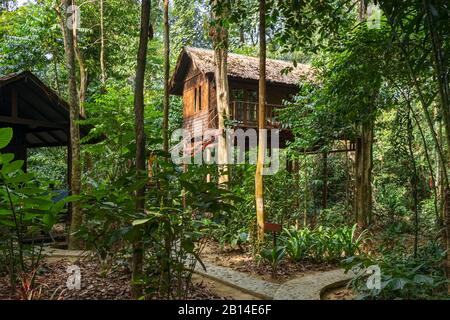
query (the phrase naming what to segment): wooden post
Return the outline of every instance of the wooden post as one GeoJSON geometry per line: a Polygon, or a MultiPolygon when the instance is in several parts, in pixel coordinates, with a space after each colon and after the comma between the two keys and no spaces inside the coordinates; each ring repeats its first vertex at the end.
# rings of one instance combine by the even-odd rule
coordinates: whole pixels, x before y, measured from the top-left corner
{"type": "Polygon", "coordinates": [[[264,232],[271,232],[273,236],[273,245],[275,249],[276,247],[276,235],[282,232],[282,226],[281,224],[271,223],[265,222],[263,228],[264,232]]]}
{"type": "Polygon", "coordinates": [[[18,99],[17,92],[14,87],[13,89],[12,87],[11,94],[11,116],[13,119],[17,119],[18,117],[18,99]]]}

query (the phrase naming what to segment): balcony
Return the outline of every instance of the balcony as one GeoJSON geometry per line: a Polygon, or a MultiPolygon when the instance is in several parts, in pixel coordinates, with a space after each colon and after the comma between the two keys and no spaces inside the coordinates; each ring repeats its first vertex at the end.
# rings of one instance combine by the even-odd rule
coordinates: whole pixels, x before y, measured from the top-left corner
{"type": "MultiPolygon", "coordinates": [[[[230,115],[231,119],[235,122],[237,127],[243,127],[256,128],[258,125],[258,102],[240,101],[231,101],[230,106],[230,115]]],[[[283,107],[282,105],[266,104],[266,128],[277,128],[280,126],[280,122],[276,118],[276,110],[283,107]]]]}

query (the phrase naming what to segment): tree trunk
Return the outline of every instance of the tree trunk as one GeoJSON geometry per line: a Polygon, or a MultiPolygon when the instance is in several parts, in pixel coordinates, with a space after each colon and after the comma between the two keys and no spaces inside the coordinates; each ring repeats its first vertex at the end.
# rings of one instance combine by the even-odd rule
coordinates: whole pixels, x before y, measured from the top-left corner
{"type": "MultiPolygon", "coordinates": [[[[164,0],[163,4],[164,26],[164,89],[163,112],[163,149],[167,154],[166,156],[168,160],[169,144],[168,128],[169,120],[169,83],[170,63],[169,20],[169,0],[164,0]]],[[[170,223],[168,223],[164,241],[165,253],[166,257],[164,257],[162,264],[164,284],[164,289],[167,295],[167,299],[170,299],[171,289],[171,266],[170,268],[171,260],[172,244],[170,228],[170,223]]],[[[168,203],[169,207],[172,204],[168,203]]]]}
{"type": "Polygon", "coordinates": [[[59,79],[58,65],[57,54],[55,53],[53,53],[53,64],[55,76],[55,83],[57,91],[59,96],[62,94],[61,87],[59,79]]]}
{"type": "Polygon", "coordinates": [[[445,203],[445,194],[446,186],[444,174],[446,174],[446,171],[443,165],[447,161],[441,161],[439,157],[439,146],[443,146],[443,128],[442,121],[440,118],[438,125],[438,135],[437,137],[438,141],[438,145],[435,145],[435,149],[437,166],[437,170],[438,174],[437,183],[439,186],[439,194],[440,204],[439,209],[440,207],[439,214],[440,212],[439,219],[441,229],[444,225],[445,215],[445,209],[444,211],[445,203]]]}
{"type": "Polygon", "coordinates": [[[264,161],[266,149],[266,136],[261,133],[265,128],[265,115],[266,93],[266,49],[265,26],[265,0],[261,0],[259,4],[259,10],[260,20],[259,27],[260,47],[259,76],[258,123],[258,137],[259,135],[258,144],[258,148],[257,163],[255,175],[255,190],[256,210],[258,230],[258,239],[259,243],[262,243],[264,236],[264,225],[265,221],[264,202],[263,170],[264,166],[264,161]]]}
{"type": "Polygon", "coordinates": [[[322,209],[327,209],[328,197],[328,154],[329,153],[325,152],[323,154],[323,183],[322,202],[322,209]]]}
{"type": "Polygon", "coordinates": [[[218,1],[213,1],[213,17],[215,24],[211,31],[214,49],[215,69],[215,77],[217,104],[219,137],[218,142],[218,154],[217,158],[219,171],[219,175],[218,182],[220,186],[225,187],[227,186],[229,180],[228,167],[228,150],[226,142],[225,119],[229,118],[229,90],[227,66],[228,46],[228,30],[222,24],[222,20],[227,16],[227,10],[223,7],[227,4],[221,4],[221,10],[220,15],[215,14],[217,4],[218,6],[218,1]]]}
{"type": "Polygon", "coordinates": [[[163,148],[165,152],[169,152],[168,122],[169,112],[169,82],[170,64],[169,57],[170,53],[169,32],[169,5],[168,0],[164,0],[164,99],[163,103],[164,107],[163,116],[163,148]]]}
{"type": "Polygon", "coordinates": [[[417,257],[418,250],[419,232],[419,225],[418,202],[419,204],[418,195],[418,175],[417,171],[416,160],[414,156],[413,143],[414,136],[413,133],[413,127],[410,112],[411,114],[411,110],[408,110],[407,128],[408,142],[408,149],[412,170],[412,175],[410,178],[411,191],[413,200],[413,207],[412,209],[414,213],[414,243],[413,247],[414,253],[414,257],[417,257]]]}
{"type": "MultiPolygon", "coordinates": [[[[136,173],[139,178],[145,176],[145,146],[144,123],[144,80],[146,64],[147,49],[149,32],[150,20],[151,0],[142,0],[141,11],[141,21],[139,47],[137,57],[136,76],[135,80],[134,97],[135,127],[136,151],[136,173]]],[[[143,258],[144,252],[142,234],[140,234],[133,244],[132,267],[132,296],[136,299],[142,296],[143,292],[143,287],[141,283],[143,270],[143,258]]],[[[135,205],[137,213],[143,213],[145,206],[145,186],[136,191],[136,200],[135,205]]]]}
{"type": "MultiPolygon", "coordinates": [[[[79,195],[81,190],[81,168],[80,145],[80,134],[78,122],[80,113],[77,89],[77,85],[75,67],[75,57],[73,31],[69,29],[66,23],[67,19],[73,19],[72,26],[75,26],[75,17],[68,14],[66,9],[72,5],[72,0],[64,0],[63,7],[65,13],[60,16],[65,18],[61,22],[64,38],[64,44],[68,76],[68,82],[70,114],[70,146],[68,149],[70,160],[70,166],[68,169],[70,172],[70,191],[71,195],[79,195]]],[[[78,230],[82,223],[83,219],[82,211],[78,204],[75,202],[70,205],[71,217],[71,221],[69,239],[69,249],[79,249],[80,244],[72,234],[78,230]]]]}
{"type": "Polygon", "coordinates": [[[101,79],[101,83],[103,87],[105,87],[106,79],[105,56],[105,48],[104,27],[104,4],[103,0],[99,0],[100,4],[100,59],[101,79]]]}
{"type": "MultiPolygon", "coordinates": [[[[373,138],[373,132],[374,120],[370,117],[367,121],[359,126],[359,136],[357,139],[355,159],[355,215],[358,226],[363,229],[367,228],[370,223],[372,218],[372,160],[373,138]]],[[[367,14],[367,0],[360,0],[359,13],[359,20],[361,23],[365,21],[367,14]]],[[[373,109],[367,111],[371,113],[373,109]]]]}
{"type": "Polygon", "coordinates": [[[372,206],[372,163],[373,127],[373,123],[371,119],[370,122],[360,126],[360,130],[361,136],[357,139],[355,159],[355,209],[356,221],[359,227],[363,229],[367,228],[371,222],[372,206]]]}
{"type": "MultiPolygon", "coordinates": [[[[431,11],[431,5],[429,1],[425,0],[423,2],[430,34],[430,38],[433,51],[435,77],[440,99],[440,106],[444,122],[447,145],[450,146],[450,100],[449,71],[449,67],[445,58],[444,49],[442,42],[442,38],[439,32],[439,25],[437,21],[435,21],[433,14],[431,11]]],[[[445,223],[445,240],[447,252],[446,265],[446,273],[447,279],[450,279],[450,219],[449,200],[448,177],[446,173],[447,185],[445,207],[446,207],[444,219],[445,223]]],[[[447,150],[447,161],[450,161],[450,147],[447,150]]],[[[450,281],[448,287],[448,292],[450,295],[450,281]]]]}
{"type": "MultiPolygon", "coordinates": [[[[82,53],[78,45],[78,28],[72,28],[73,36],[73,45],[76,59],[79,67],[80,79],[78,91],[78,97],[80,114],[84,117],[86,116],[84,104],[85,103],[88,83],[88,73],[86,64],[82,53]]],[[[76,1],[72,0],[72,4],[74,5],[76,1]]]]}

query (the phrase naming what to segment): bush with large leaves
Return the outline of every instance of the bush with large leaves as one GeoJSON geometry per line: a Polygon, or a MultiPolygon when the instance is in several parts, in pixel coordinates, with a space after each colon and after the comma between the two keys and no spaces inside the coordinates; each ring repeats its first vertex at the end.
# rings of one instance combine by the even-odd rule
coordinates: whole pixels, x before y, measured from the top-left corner
{"type": "MultiPolygon", "coordinates": [[[[24,160],[14,160],[14,154],[8,153],[0,153],[0,272],[5,272],[9,275],[11,289],[13,293],[19,292],[24,299],[33,299],[34,290],[34,276],[42,257],[43,242],[39,240],[48,232],[58,220],[58,214],[63,211],[65,204],[72,199],[68,198],[57,202],[53,201],[54,196],[45,183],[35,181],[32,174],[22,171],[24,160]],[[24,285],[16,289],[19,277],[24,285]]],[[[11,141],[14,131],[10,128],[0,128],[0,149],[5,148],[11,141]]]]}
{"type": "Polygon", "coordinates": [[[364,255],[357,257],[349,257],[344,262],[346,269],[355,271],[356,275],[351,282],[350,285],[357,294],[357,298],[367,300],[380,299],[384,300],[389,299],[434,299],[446,297],[446,286],[447,282],[442,265],[445,256],[445,252],[437,242],[429,242],[419,249],[417,256],[399,253],[384,252],[382,257],[375,257],[364,255]],[[370,266],[375,266],[379,268],[380,272],[380,287],[367,284],[371,283],[366,271],[370,266]]]}
{"type": "Polygon", "coordinates": [[[214,169],[206,166],[192,166],[185,172],[171,162],[165,160],[165,155],[155,151],[155,160],[149,170],[153,175],[149,178],[137,179],[134,172],[126,173],[110,183],[96,183],[91,180],[91,186],[81,200],[86,213],[86,221],[78,232],[78,236],[83,239],[87,246],[95,251],[101,263],[103,275],[107,273],[112,265],[129,260],[131,246],[141,234],[144,242],[146,275],[141,280],[146,289],[146,297],[187,298],[193,270],[197,262],[202,264],[199,256],[204,244],[204,239],[209,236],[216,225],[212,220],[220,213],[229,212],[234,208],[229,204],[238,199],[223,189],[219,189],[215,183],[206,183],[201,180],[208,174],[215,174],[214,169]],[[145,212],[136,212],[134,205],[134,192],[143,184],[147,185],[145,196],[146,203],[145,212]]]}

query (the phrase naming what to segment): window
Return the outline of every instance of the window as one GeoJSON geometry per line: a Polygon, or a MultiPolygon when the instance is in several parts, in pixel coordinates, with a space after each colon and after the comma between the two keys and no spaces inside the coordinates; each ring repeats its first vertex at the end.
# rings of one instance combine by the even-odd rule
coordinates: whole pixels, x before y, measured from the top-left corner
{"type": "Polygon", "coordinates": [[[249,122],[256,122],[257,118],[257,91],[255,90],[249,90],[247,91],[248,97],[248,104],[247,111],[248,113],[247,118],[249,122]]]}
{"type": "Polygon", "coordinates": [[[231,97],[232,101],[243,101],[244,99],[244,93],[243,89],[233,89],[231,93],[231,97]]]}
{"type": "Polygon", "coordinates": [[[194,88],[194,114],[197,110],[197,88],[194,88]]]}
{"type": "Polygon", "coordinates": [[[202,109],[202,93],[201,86],[199,86],[198,89],[198,110],[201,111],[202,109]]]}
{"type": "Polygon", "coordinates": [[[194,113],[195,113],[202,110],[202,93],[201,86],[194,88],[194,113]]]}
{"type": "Polygon", "coordinates": [[[244,97],[244,93],[243,89],[233,89],[231,92],[231,99],[232,103],[231,104],[233,109],[234,119],[240,121],[244,120],[243,105],[244,97]]]}

